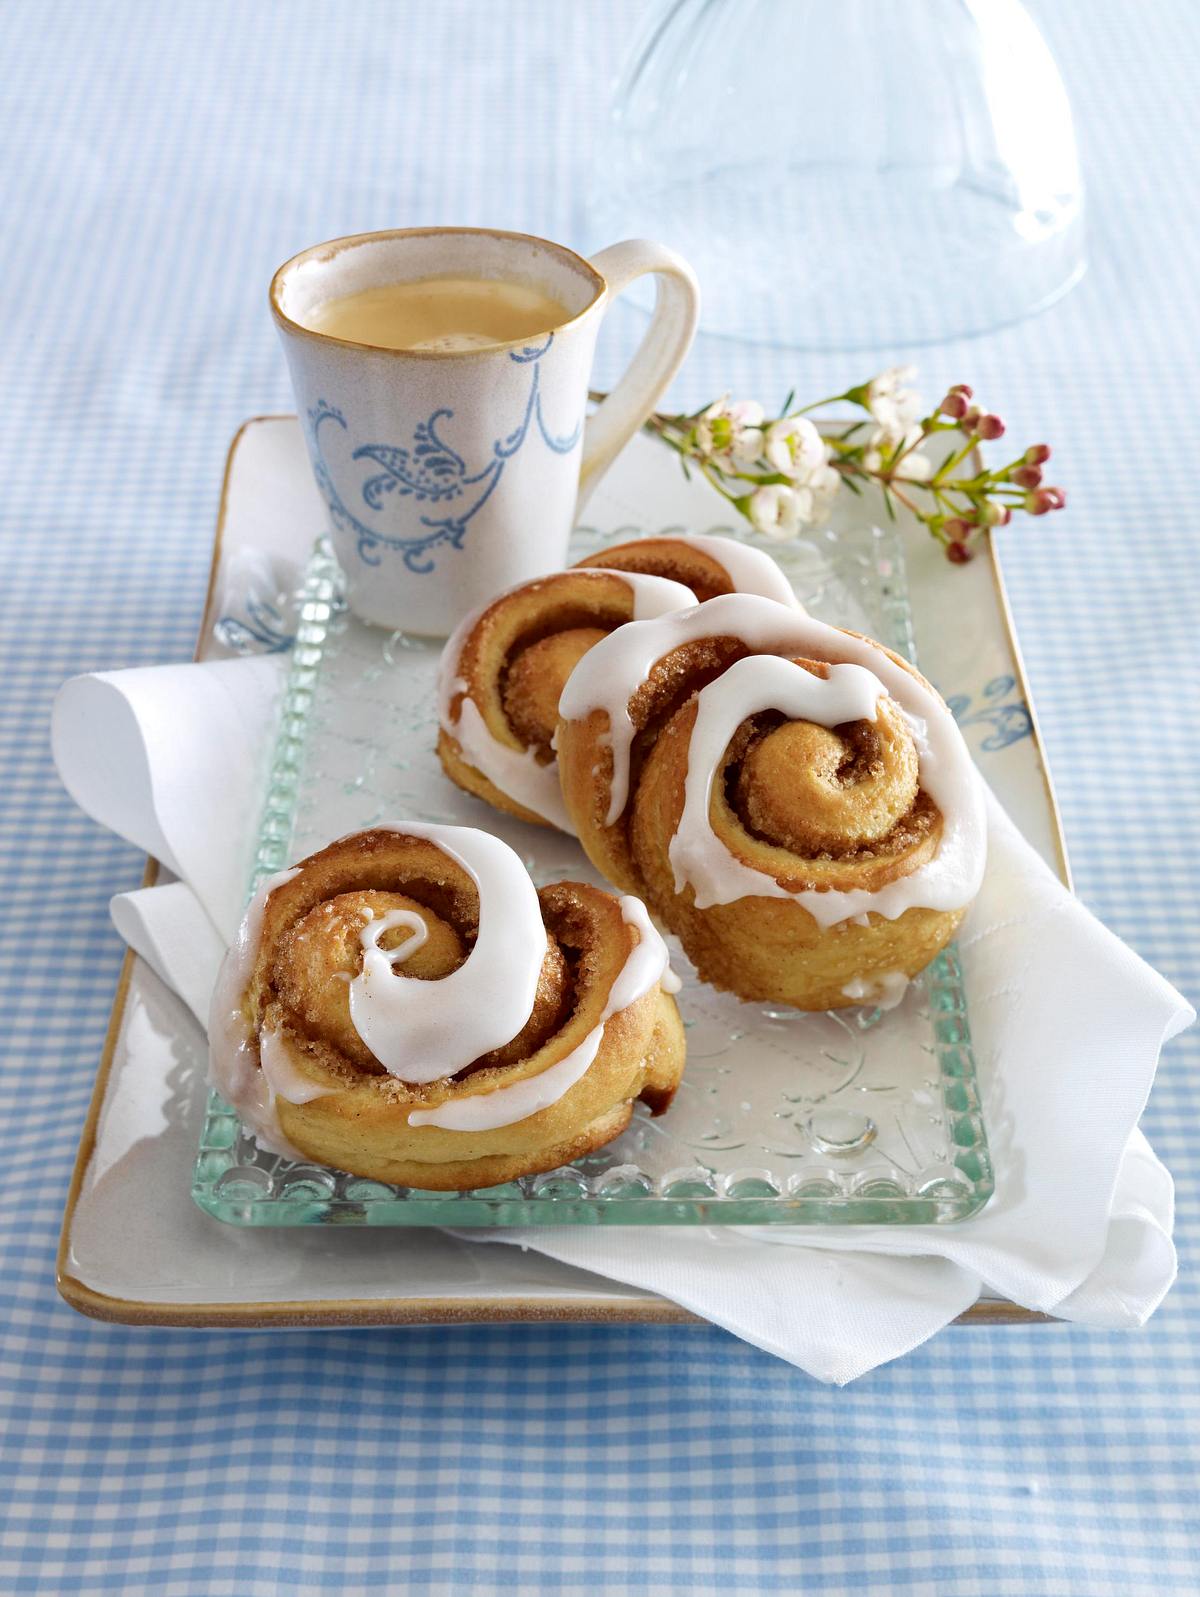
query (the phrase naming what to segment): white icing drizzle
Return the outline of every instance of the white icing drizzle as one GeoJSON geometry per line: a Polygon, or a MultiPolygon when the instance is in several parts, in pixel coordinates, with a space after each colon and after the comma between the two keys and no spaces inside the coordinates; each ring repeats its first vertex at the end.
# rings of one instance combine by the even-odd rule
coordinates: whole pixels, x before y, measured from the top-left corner
{"type": "Polygon", "coordinates": [[[881,1010],[889,1010],[896,1007],[903,1001],[909,986],[909,978],[903,971],[895,970],[881,973],[869,980],[857,976],[841,989],[843,996],[854,1000],[873,1004],[881,1010]]]}
{"type": "Polygon", "coordinates": [[[667,948],[640,899],[626,895],[619,900],[623,920],[637,929],[638,940],[613,984],[599,1022],[573,1051],[535,1076],[408,1114],[410,1126],[432,1125],[456,1131],[480,1131],[496,1129],[523,1120],[560,1100],[585,1074],[599,1051],[606,1021],[641,998],[659,982],[668,989],[666,978],[670,976],[667,948]]]}
{"type": "Polygon", "coordinates": [[[364,965],[349,987],[350,1017],[359,1037],[390,1074],[409,1083],[425,1083],[451,1075],[485,1054],[511,1041],[530,1019],[546,948],[546,934],[534,885],[519,857],[502,841],[476,829],[407,822],[396,831],[432,841],[471,876],[479,893],[479,925],[475,943],[464,962],[447,976],[432,980],[399,980],[392,969],[419,946],[413,937],[389,954],[378,949],[373,941],[389,924],[412,924],[386,915],[363,931],[364,965]]]}
{"type": "MultiPolygon", "coordinates": [[[[709,819],[712,791],[722,756],[737,729],[747,717],[767,710],[778,710],[792,720],[801,720],[830,728],[852,721],[876,719],[878,700],[885,694],[881,683],[870,671],[853,664],[834,664],[824,680],[781,656],[761,655],[740,659],[696,696],[697,713],[689,745],[684,806],[668,851],[677,893],[691,884],[699,910],[748,896],[791,896],[770,877],[764,889],[764,874],[738,859],[713,833],[709,819]]],[[[812,894],[823,908],[832,894],[812,894]]]]}
{"type": "Polygon", "coordinates": [[[691,590],[681,583],[652,575],[628,572],[600,571],[598,575],[618,576],[629,585],[633,593],[633,621],[650,620],[679,610],[697,607],[698,602],[691,590]]]}
{"type": "MultiPolygon", "coordinates": [[[[870,911],[894,920],[912,906],[944,911],[961,908],[977,894],[985,863],[985,819],[981,787],[958,727],[937,694],[871,640],[859,638],[759,596],[738,594],[714,598],[696,609],[617,629],[589,651],[570,677],[560,701],[560,714],[575,722],[600,709],[608,714],[613,767],[607,825],[616,824],[628,800],[630,750],[635,730],[628,712],[628,701],[659,660],[678,646],[705,637],[734,636],[765,656],[788,655],[838,659],[865,668],[904,712],[918,753],[920,783],[943,815],[943,828],[936,858],[913,872],[874,891],[788,891],[767,874],[741,867],[746,874],[728,874],[729,851],[711,832],[705,815],[705,839],[694,836],[685,839],[693,871],[707,849],[710,879],[731,895],[709,899],[710,904],[750,896],[794,898],[825,927],[870,911]]],[[[694,746],[689,758],[688,783],[702,764],[694,746]]],[[[712,772],[702,770],[696,780],[711,784],[712,772]]],[[[745,672],[740,680],[748,684],[755,679],[745,672]]]]}
{"type": "Polygon", "coordinates": [[[688,533],[684,534],[665,534],[661,536],[698,548],[715,560],[727,573],[737,592],[769,598],[798,610],[804,610],[788,580],[774,559],[766,552],[730,536],[710,534],[688,533]]]}
{"type": "MultiPolygon", "coordinates": [[[[459,663],[466,640],[482,616],[497,601],[491,600],[464,617],[445,645],[438,669],[438,712],[440,727],[457,740],[466,760],[503,792],[562,831],[575,835],[560,790],[556,762],[540,763],[533,749],[515,750],[494,737],[475,702],[467,694],[468,683],[459,675],[459,663]],[[451,716],[453,699],[461,694],[458,718],[451,716]]],[[[585,578],[617,578],[625,582],[633,594],[633,619],[646,620],[696,605],[695,595],[683,585],[666,578],[582,567],[570,575],[585,578]]]]}
{"type": "Polygon", "coordinates": [[[298,1159],[305,1157],[284,1137],[275,1107],[275,1093],[260,1064],[259,1041],[250,1028],[242,1006],[259,948],[265,904],[273,891],[298,875],[298,866],[272,875],[264,880],[251,899],[234,943],[225,956],[214,988],[209,1017],[209,1072],[213,1086],[237,1113],[263,1151],[298,1159]]]}
{"type": "Polygon", "coordinates": [[[393,969],[419,950],[428,940],[428,928],[421,916],[414,911],[395,909],[387,911],[377,921],[371,908],[366,913],[367,918],[360,935],[360,944],[364,953],[364,963],[373,956],[385,962],[393,969]],[[383,933],[398,927],[404,927],[414,934],[397,948],[385,953],[377,947],[383,933]]]}
{"type": "Polygon", "coordinates": [[[259,1051],[262,1074],[265,1078],[273,1098],[280,1099],[295,1105],[301,1105],[336,1092],[337,1088],[316,1083],[306,1076],[296,1067],[282,1034],[277,1031],[267,1030],[261,1033],[259,1040],[259,1051]]]}
{"type": "Polygon", "coordinates": [[[473,699],[465,695],[461,701],[459,719],[447,728],[456,739],[467,762],[480,771],[503,792],[562,831],[574,836],[575,829],[567,813],[560,786],[556,761],[540,764],[533,748],[513,749],[493,736],[473,699]]]}

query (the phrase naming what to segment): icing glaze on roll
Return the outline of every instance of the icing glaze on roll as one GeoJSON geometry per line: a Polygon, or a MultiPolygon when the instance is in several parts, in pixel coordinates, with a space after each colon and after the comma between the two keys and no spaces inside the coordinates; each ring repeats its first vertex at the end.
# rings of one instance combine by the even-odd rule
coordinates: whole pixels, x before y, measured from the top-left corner
{"type": "Polygon", "coordinates": [[[775,560],[766,552],[730,536],[711,534],[688,533],[684,534],[664,534],[701,550],[717,562],[726,572],[739,593],[769,598],[796,610],[804,610],[790,584],[775,560]]]}
{"type": "Polygon", "coordinates": [[[260,1065],[259,1043],[247,1023],[243,1001],[259,948],[263,914],[268,897],[276,888],[292,880],[298,873],[298,867],[279,872],[265,879],[251,898],[236,938],[221,967],[213,994],[209,1015],[210,1075],[215,1088],[237,1113],[265,1151],[295,1158],[303,1157],[283,1136],[274,1106],[275,1092],[260,1065]]]}
{"type": "Polygon", "coordinates": [[[494,1129],[520,1121],[555,1103],[582,1078],[598,1054],[607,1020],[640,999],[669,974],[669,952],[639,899],[626,895],[619,900],[623,920],[637,929],[638,940],[613,984],[599,1022],[574,1050],[535,1076],[482,1093],[451,1101],[430,1110],[411,1111],[408,1124],[438,1126],[450,1130],[473,1131],[494,1129]]]}
{"type": "MultiPolygon", "coordinates": [[[[842,900],[855,895],[827,892],[789,893],[770,878],[736,858],[711,829],[710,806],[714,781],[722,756],[738,727],[748,716],[769,710],[829,728],[859,720],[875,721],[877,704],[885,690],[876,676],[859,665],[833,665],[824,679],[779,656],[750,656],[737,662],[698,694],[696,721],[691,735],[683,812],[669,850],[677,892],[691,884],[698,909],[754,895],[795,897],[825,925],[847,916],[842,900]]],[[[876,901],[871,907],[886,914],[876,901]]]]}
{"type": "Polygon", "coordinates": [[[333,1093],[335,1089],[313,1081],[297,1069],[281,1033],[265,1029],[259,1039],[260,1062],[263,1074],[274,1097],[293,1104],[303,1104],[333,1093]]]}
{"type": "Polygon", "coordinates": [[[698,694],[697,721],[689,751],[685,811],[671,844],[670,858],[678,878],[695,887],[697,908],[752,896],[793,898],[826,927],[868,912],[894,920],[912,906],[941,911],[961,908],[978,893],[985,860],[985,821],[980,785],[952,714],[932,689],[874,643],[757,596],[738,594],[713,599],[694,610],[619,629],[595,645],[572,674],[559,702],[562,717],[577,722],[600,710],[608,716],[612,771],[606,825],[615,825],[627,807],[633,727],[628,702],[661,659],[679,646],[705,638],[732,637],[761,652],[737,663],[698,694]],[[711,831],[707,803],[715,773],[734,730],[745,719],[768,708],[786,712],[795,695],[817,708],[803,717],[824,725],[874,717],[872,705],[886,693],[901,709],[917,752],[920,785],[941,811],[943,826],[936,857],[909,874],[872,891],[792,890],[780,886],[775,877],[735,859],[711,831]],[[797,667],[781,671],[775,660],[792,655],[839,661],[824,682],[797,667]],[[841,673],[848,666],[860,674],[849,678],[841,673]]]}
{"type": "MultiPolygon", "coordinates": [[[[465,758],[503,791],[560,830],[574,836],[574,830],[563,803],[556,765],[540,763],[533,748],[516,750],[494,738],[472,698],[463,696],[457,721],[442,721],[442,725],[457,739],[465,758]]],[[[461,691],[465,684],[452,685],[451,692],[461,691]]]]}
{"type": "MultiPolygon", "coordinates": [[[[363,968],[350,984],[350,1019],[363,1042],[388,1073],[409,1083],[425,1083],[451,1075],[517,1036],[530,1017],[546,949],[546,937],[534,884],[519,857],[504,842],[478,830],[412,823],[395,830],[432,841],[472,877],[479,894],[479,928],[473,948],[458,969],[434,981],[396,979],[394,968],[425,942],[423,923],[421,937],[411,937],[398,949],[386,954],[375,945],[386,922],[402,923],[391,915],[363,931],[363,968]]],[[[409,927],[419,918],[400,911],[409,927]]]]}
{"type": "Polygon", "coordinates": [[[788,581],[774,559],[763,550],[729,535],[666,531],[608,545],[579,561],[575,569],[602,569],[612,571],[645,572],[685,583],[702,601],[730,591],[769,597],[792,608],[802,608],[788,581]],[[714,566],[725,580],[717,582],[714,566]]]}

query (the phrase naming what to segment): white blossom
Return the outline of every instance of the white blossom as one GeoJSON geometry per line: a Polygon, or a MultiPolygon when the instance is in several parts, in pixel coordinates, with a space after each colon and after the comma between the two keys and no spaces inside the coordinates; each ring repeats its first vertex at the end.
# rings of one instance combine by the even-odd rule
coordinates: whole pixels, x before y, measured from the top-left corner
{"type": "Polygon", "coordinates": [[[899,366],[887,369],[872,379],[867,388],[866,405],[877,424],[877,436],[890,445],[898,444],[904,440],[914,422],[918,420],[923,408],[918,392],[906,386],[916,374],[914,366],[899,366]]]}
{"type": "Polygon", "coordinates": [[[782,484],[767,484],[760,487],[751,495],[748,508],[749,518],[756,529],[771,539],[785,541],[793,536],[801,522],[811,510],[811,495],[807,489],[795,490],[782,484]]]}
{"type": "Polygon", "coordinates": [[[765,436],[765,456],[777,472],[802,483],[807,483],[813,474],[823,468],[827,462],[827,454],[824,442],[814,424],[805,417],[785,417],[773,423],[767,430],[765,436]]]}
{"type": "Polygon", "coordinates": [[[841,484],[841,476],[831,465],[826,464],[817,469],[810,478],[807,486],[812,500],[812,511],[807,520],[810,525],[817,526],[822,525],[830,516],[836,496],[841,484]]]}
{"type": "Polygon", "coordinates": [[[749,464],[759,459],[765,446],[762,425],[765,414],[762,405],[754,401],[731,402],[726,396],[708,407],[702,415],[695,429],[696,444],[702,453],[719,462],[724,459],[736,464],[749,464]]]}

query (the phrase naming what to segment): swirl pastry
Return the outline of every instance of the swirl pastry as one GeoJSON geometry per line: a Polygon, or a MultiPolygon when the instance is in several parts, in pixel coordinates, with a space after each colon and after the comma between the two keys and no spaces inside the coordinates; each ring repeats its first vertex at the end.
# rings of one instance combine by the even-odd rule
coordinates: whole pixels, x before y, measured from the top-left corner
{"type": "Polygon", "coordinates": [[[724,536],[680,534],[635,540],[602,551],[570,570],[520,585],[465,619],[444,647],[439,674],[439,757],[447,775],[464,790],[521,819],[572,831],[562,800],[552,745],[560,693],[575,664],[601,638],[630,620],[651,618],[717,595],[737,591],[755,593],[796,605],[790,586],[775,562],[763,552],[724,536]]]}
{"type": "Polygon", "coordinates": [[[682,1073],[684,1044],[665,947],[640,902],[567,881],[536,890],[518,856],[502,842],[476,829],[408,824],[402,830],[376,829],[344,838],[262,884],[222,969],[211,1006],[210,1043],[212,1081],[265,1149],[387,1182],[437,1191],[487,1186],[556,1167],[610,1141],[626,1127],[639,1097],[657,1114],[667,1108],[682,1073]]]}
{"type": "Polygon", "coordinates": [[[501,810],[525,820],[571,830],[561,796],[552,746],[560,692],[576,662],[600,639],[630,620],[649,618],[696,604],[694,595],[682,585],[651,575],[576,569],[517,585],[466,619],[449,639],[440,660],[438,686],[439,735],[437,751],[445,773],[460,787],[501,810]]]}
{"type": "Polygon", "coordinates": [[[917,672],[883,646],[762,598],[739,595],[713,599],[687,612],[625,628],[596,645],[576,669],[561,698],[557,750],[565,804],[590,859],[621,890],[638,893],[679,938],[704,980],[745,997],[819,1010],[893,998],[947,943],[980,885],[986,855],[982,792],[960,733],[940,696],[917,672]]]}

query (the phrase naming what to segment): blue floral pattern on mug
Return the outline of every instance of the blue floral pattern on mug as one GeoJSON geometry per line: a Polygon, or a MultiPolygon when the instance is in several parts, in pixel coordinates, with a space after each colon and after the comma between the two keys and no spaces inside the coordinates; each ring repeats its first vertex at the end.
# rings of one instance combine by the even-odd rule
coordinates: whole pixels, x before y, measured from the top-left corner
{"type": "Polygon", "coordinates": [[[1022,698],[1010,698],[1018,690],[1015,676],[1004,674],[991,679],[984,687],[979,701],[973,703],[972,696],[965,694],[948,696],[947,704],[959,725],[990,725],[992,729],[979,746],[983,752],[996,752],[1032,734],[1032,719],[1028,706],[1022,698]]]}
{"type": "Polygon", "coordinates": [[[579,444],[583,428],[582,415],[567,434],[551,433],[543,414],[539,363],[554,343],[552,332],[543,344],[508,353],[510,361],[531,367],[530,385],[521,418],[511,432],[493,442],[490,457],[474,470],[443,437],[440,426],[453,418],[453,409],[441,405],[415,426],[409,445],[367,444],[354,449],[351,459],[369,461],[381,468],[362,484],[361,495],[367,511],[378,513],[392,500],[408,498],[421,509],[417,521],[424,531],[407,537],[384,531],[349,508],[335,486],[321,447],[322,428],[329,424],[350,431],[344,412],[322,399],[308,413],[315,475],[336,527],[355,538],[359,556],[367,565],[379,565],[385,548],[400,552],[406,567],[417,575],[434,571],[434,550],[443,544],[461,550],[470,523],[496,489],[509,460],[519,452],[534,425],[547,448],[557,454],[568,454],[579,444]]]}

